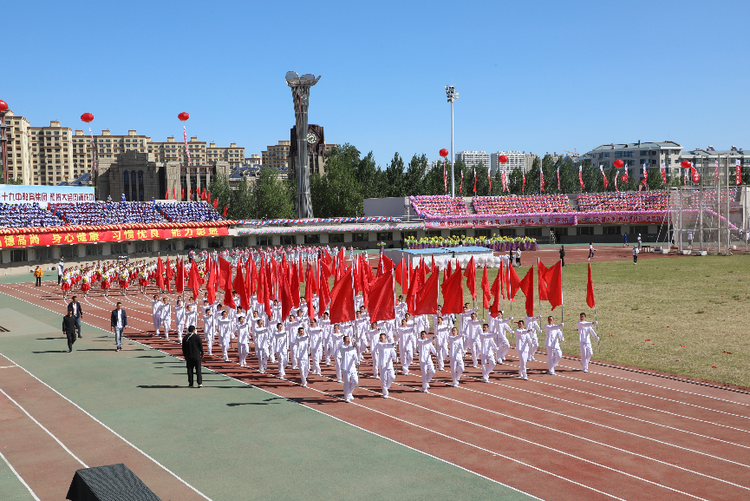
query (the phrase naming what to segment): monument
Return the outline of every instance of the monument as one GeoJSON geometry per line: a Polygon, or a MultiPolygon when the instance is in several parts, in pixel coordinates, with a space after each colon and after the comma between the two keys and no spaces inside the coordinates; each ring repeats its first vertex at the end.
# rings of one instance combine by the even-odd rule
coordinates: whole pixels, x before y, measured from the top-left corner
{"type": "Polygon", "coordinates": [[[313,218],[313,213],[311,199],[307,148],[308,144],[308,112],[310,88],[317,83],[320,78],[310,74],[299,75],[295,72],[291,71],[286,74],[286,81],[292,92],[295,113],[297,156],[297,197],[296,210],[297,218],[313,218]]]}

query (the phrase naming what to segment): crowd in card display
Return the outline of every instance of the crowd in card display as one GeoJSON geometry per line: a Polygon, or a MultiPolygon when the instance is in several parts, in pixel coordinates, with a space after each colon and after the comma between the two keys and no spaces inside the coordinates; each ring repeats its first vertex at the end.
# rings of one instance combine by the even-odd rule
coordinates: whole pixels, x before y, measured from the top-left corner
{"type": "Polygon", "coordinates": [[[60,219],[49,211],[41,207],[36,203],[12,204],[0,203],[0,228],[46,227],[60,226],[62,223],[60,219]]]}
{"type": "Polygon", "coordinates": [[[468,211],[463,198],[458,197],[440,196],[416,196],[412,198],[412,203],[415,210],[419,215],[432,215],[445,216],[468,215],[468,211]]]}
{"type": "Polygon", "coordinates": [[[493,197],[473,197],[473,206],[478,214],[520,214],[573,212],[569,198],[563,194],[549,194],[545,195],[531,195],[515,196],[493,197]]]}
{"type": "Polygon", "coordinates": [[[646,192],[609,192],[582,194],[578,195],[577,200],[578,205],[581,212],[608,212],[631,211],[664,211],[668,209],[669,193],[665,191],[648,191],[646,192]]]}

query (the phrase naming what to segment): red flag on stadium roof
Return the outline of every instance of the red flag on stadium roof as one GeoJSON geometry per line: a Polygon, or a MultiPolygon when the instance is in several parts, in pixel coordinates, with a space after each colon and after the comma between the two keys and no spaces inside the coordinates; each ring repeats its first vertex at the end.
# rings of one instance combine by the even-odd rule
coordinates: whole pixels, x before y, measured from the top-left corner
{"type": "Polygon", "coordinates": [[[226,204],[223,210],[223,217],[227,218],[226,217],[227,213],[227,209],[228,207],[226,204]]]}
{"type": "Polygon", "coordinates": [[[215,200],[214,198],[213,205],[214,209],[217,209],[218,207],[218,198],[216,198],[215,200]]]}

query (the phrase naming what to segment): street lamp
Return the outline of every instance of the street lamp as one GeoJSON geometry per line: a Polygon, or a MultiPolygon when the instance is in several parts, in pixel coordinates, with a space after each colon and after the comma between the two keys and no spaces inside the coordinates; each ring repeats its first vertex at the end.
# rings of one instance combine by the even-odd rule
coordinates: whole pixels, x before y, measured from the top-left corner
{"type": "Polygon", "coordinates": [[[458,92],[456,92],[454,86],[445,86],[447,100],[451,105],[451,158],[452,162],[451,167],[451,187],[452,197],[455,197],[455,181],[454,183],[455,175],[454,171],[455,159],[454,136],[454,102],[459,96],[458,92]]]}

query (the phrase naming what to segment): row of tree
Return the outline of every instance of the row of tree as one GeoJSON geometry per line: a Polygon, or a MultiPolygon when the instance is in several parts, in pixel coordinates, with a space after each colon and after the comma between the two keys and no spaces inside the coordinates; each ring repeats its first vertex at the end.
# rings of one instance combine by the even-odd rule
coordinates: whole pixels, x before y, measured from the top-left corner
{"type": "MultiPolygon", "coordinates": [[[[312,205],[315,217],[351,217],[364,215],[363,202],[365,198],[406,197],[413,195],[440,195],[451,192],[451,163],[432,168],[425,154],[413,156],[407,164],[397,152],[384,170],[376,165],[372,152],[364,156],[351,144],[333,147],[326,155],[326,174],[312,173],[310,180],[312,205]],[[447,175],[447,184],[444,178],[444,170],[447,175]]],[[[536,157],[530,170],[524,174],[520,169],[507,171],[508,191],[504,192],[501,168],[488,178],[488,166],[480,165],[476,167],[476,193],[474,189],[474,170],[457,160],[454,170],[456,196],[491,196],[531,194],[541,193],[540,166],[545,180],[545,193],[605,192],[604,179],[597,165],[583,161],[581,175],[586,190],[581,190],[578,166],[570,156],[558,157],[546,155],[542,158],[536,157]],[[559,169],[559,190],[557,175],[559,169]]],[[[236,190],[230,189],[227,178],[217,177],[210,187],[211,194],[219,196],[219,206],[227,205],[229,219],[294,218],[297,186],[296,179],[281,180],[276,169],[262,169],[254,184],[244,179],[236,190]]],[[[618,175],[617,188],[621,191],[632,191],[638,189],[641,166],[628,168],[628,182],[622,180],[623,170],[610,167],[604,170],[608,181],[606,191],[615,191],[614,177],[618,175]]],[[[649,190],[664,189],[664,182],[659,167],[647,168],[649,190]]],[[[668,177],[668,186],[678,186],[683,182],[679,176],[668,177]]],[[[745,178],[750,177],[750,169],[746,169],[745,178]]]]}

